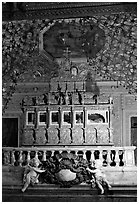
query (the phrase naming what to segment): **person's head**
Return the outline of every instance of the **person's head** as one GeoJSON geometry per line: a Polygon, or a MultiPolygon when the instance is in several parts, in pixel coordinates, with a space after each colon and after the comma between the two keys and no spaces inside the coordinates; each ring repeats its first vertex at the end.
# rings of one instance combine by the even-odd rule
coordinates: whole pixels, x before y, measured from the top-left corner
{"type": "Polygon", "coordinates": [[[100,169],[101,168],[103,163],[102,162],[100,159],[96,159],[95,162],[95,166],[94,164],[95,168],[100,169]]]}
{"type": "Polygon", "coordinates": [[[30,166],[34,167],[38,167],[41,163],[39,159],[36,158],[32,158],[34,159],[31,159],[29,163],[30,165],[30,166]]]}
{"type": "Polygon", "coordinates": [[[102,167],[102,163],[101,160],[97,159],[92,161],[92,165],[90,166],[97,168],[98,169],[102,167]]]}

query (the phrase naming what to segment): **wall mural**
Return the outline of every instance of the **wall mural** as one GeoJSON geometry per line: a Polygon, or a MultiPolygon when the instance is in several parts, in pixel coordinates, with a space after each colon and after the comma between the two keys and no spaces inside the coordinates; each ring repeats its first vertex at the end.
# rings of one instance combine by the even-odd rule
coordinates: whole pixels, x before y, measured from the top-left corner
{"type": "MultiPolygon", "coordinates": [[[[98,73],[106,80],[115,80],[120,81],[121,84],[128,89],[129,93],[136,94],[137,90],[136,84],[137,78],[137,69],[136,65],[137,55],[137,17],[135,14],[123,13],[119,14],[96,16],[89,18],[67,19],[55,20],[51,21],[45,20],[35,20],[29,21],[29,20],[6,22],[2,23],[2,63],[3,90],[6,101],[7,104],[15,90],[15,86],[20,79],[21,74],[28,71],[28,67],[33,67],[31,58],[34,54],[39,55],[39,34],[45,27],[49,30],[55,23],[57,27],[60,23],[60,30],[57,35],[54,35],[61,46],[60,49],[62,54],[62,46],[71,44],[72,52],[76,46],[74,54],[75,56],[81,54],[81,57],[85,53],[89,65],[93,65],[98,73]],[[97,46],[97,50],[90,49],[90,44],[93,49],[96,41],[97,46]],[[73,24],[68,30],[67,23],[73,24]],[[5,87],[7,80],[9,83],[8,87],[5,87]],[[85,30],[89,28],[90,34],[85,30]],[[81,50],[77,48],[78,46],[83,48],[81,50]],[[88,38],[90,42],[88,45],[88,38]]],[[[46,72],[50,73],[51,67],[54,70],[58,70],[57,66],[55,62],[48,63],[48,59],[46,63],[36,64],[39,70],[45,70],[48,65],[49,67],[46,72]]],[[[50,51],[53,53],[57,53],[58,51],[53,44],[50,51]]],[[[48,49],[47,43],[46,36],[44,37],[45,43],[44,47],[48,49]]],[[[50,77],[54,77],[53,73],[50,77]]]]}

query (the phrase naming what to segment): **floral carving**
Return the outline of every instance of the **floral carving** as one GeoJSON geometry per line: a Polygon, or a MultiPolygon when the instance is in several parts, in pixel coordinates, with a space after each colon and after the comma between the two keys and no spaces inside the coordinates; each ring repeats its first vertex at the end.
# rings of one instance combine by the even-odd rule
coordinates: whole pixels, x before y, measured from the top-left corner
{"type": "MultiPolygon", "coordinates": [[[[66,46],[70,43],[73,47],[73,42],[71,43],[72,37],[77,40],[75,42],[77,54],[84,50],[81,54],[85,54],[87,57],[88,63],[93,66],[98,73],[106,80],[115,80],[120,81],[121,84],[128,89],[129,93],[137,93],[137,61],[137,18],[136,14],[126,13],[119,13],[121,14],[105,15],[101,15],[88,18],[62,19],[48,21],[50,20],[27,20],[7,22],[3,22],[2,29],[2,66],[4,109],[5,109],[15,90],[17,82],[20,81],[20,76],[25,72],[29,72],[28,68],[33,69],[36,65],[36,72],[31,76],[36,76],[36,74],[44,74],[48,60],[43,59],[44,63],[40,66],[41,56],[39,63],[33,61],[29,58],[35,58],[39,51],[39,38],[40,32],[46,27],[49,31],[54,24],[60,24],[61,31],[58,35],[59,39],[58,40],[66,46]],[[65,27],[69,22],[70,26],[70,36],[68,32],[62,30],[62,23],[65,27]],[[62,40],[68,34],[69,43],[68,40],[65,45],[62,40]],[[92,43],[88,45],[88,39],[92,43]],[[95,42],[97,46],[95,51],[95,42]],[[96,42],[93,40],[97,38],[96,42]]],[[[56,65],[52,63],[47,65],[49,66],[48,72],[54,67],[58,70],[56,65]]],[[[54,77],[54,73],[49,77],[54,77]]],[[[81,57],[83,55],[77,55],[81,57]]]]}

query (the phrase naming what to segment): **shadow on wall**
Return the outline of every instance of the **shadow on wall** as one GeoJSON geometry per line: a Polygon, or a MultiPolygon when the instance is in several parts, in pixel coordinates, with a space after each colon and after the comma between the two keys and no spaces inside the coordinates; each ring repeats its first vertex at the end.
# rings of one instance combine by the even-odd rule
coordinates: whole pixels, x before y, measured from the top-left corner
{"type": "Polygon", "coordinates": [[[100,90],[98,86],[97,85],[96,80],[95,82],[95,78],[92,77],[92,75],[91,71],[88,71],[87,75],[86,76],[86,81],[85,79],[86,83],[85,85],[86,89],[86,92],[92,92],[93,94],[93,98],[95,101],[96,104],[97,102],[97,98],[100,94],[100,90]]]}

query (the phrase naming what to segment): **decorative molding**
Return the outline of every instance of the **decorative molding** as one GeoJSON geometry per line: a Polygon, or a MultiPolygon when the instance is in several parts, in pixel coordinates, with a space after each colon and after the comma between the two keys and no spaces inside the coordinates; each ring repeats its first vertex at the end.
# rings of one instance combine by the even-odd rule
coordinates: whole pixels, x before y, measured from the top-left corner
{"type": "Polygon", "coordinates": [[[79,16],[86,17],[96,15],[110,14],[115,13],[129,12],[136,13],[137,11],[137,3],[135,2],[128,2],[124,3],[120,2],[99,2],[70,2],[72,3],[66,2],[67,3],[61,2],[57,2],[49,3],[51,2],[46,3],[40,2],[42,3],[36,2],[24,2],[20,3],[6,2],[7,3],[3,3],[3,21],[23,20],[28,19],[55,19],[62,18],[81,17],[79,16]]]}

